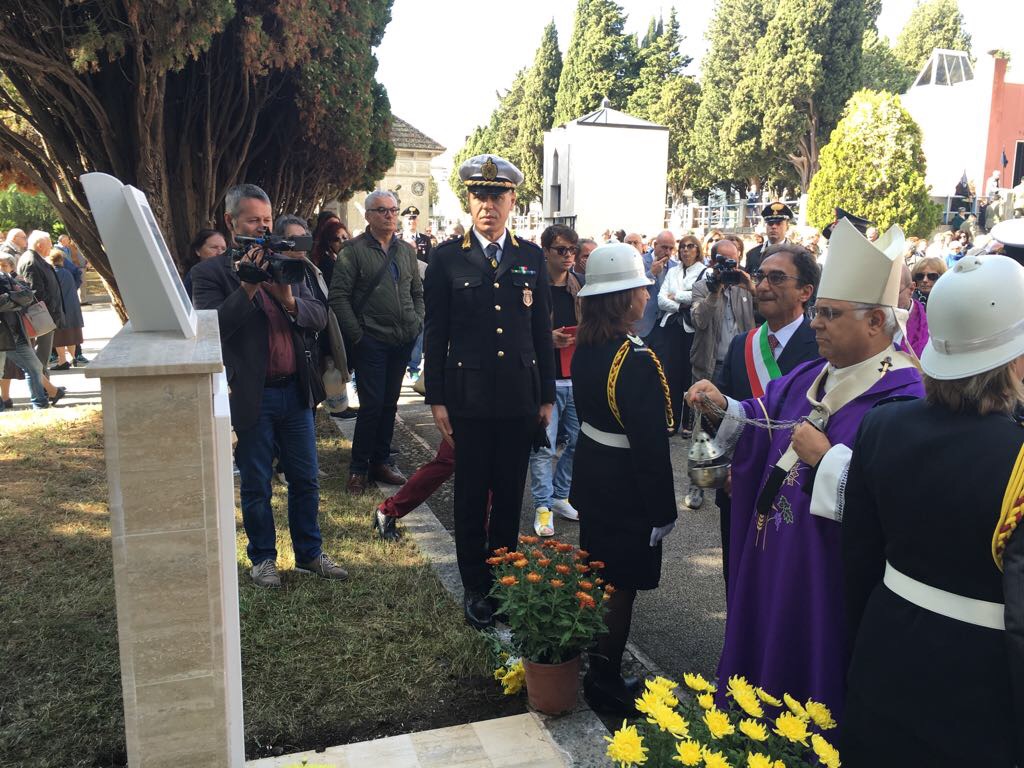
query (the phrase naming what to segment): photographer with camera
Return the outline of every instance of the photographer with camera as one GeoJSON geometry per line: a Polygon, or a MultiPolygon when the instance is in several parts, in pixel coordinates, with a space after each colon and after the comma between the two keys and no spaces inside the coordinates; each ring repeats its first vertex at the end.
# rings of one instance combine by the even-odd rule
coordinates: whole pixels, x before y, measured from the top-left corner
{"type": "Polygon", "coordinates": [[[280,450],[280,462],[288,482],[288,518],[297,571],[336,580],[346,579],[348,574],[322,551],[318,520],[319,496],[318,463],[312,412],[323,397],[323,386],[314,364],[312,334],[325,329],[327,307],[313,296],[304,283],[304,263],[281,254],[294,248],[294,243],[267,235],[272,223],[272,207],[267,194],[256,185],[242,184],[227,191],[224,220],[236,247],[195,267],[193,271],[193,296],[196,309],[217,309],[225,370],[230,391],[231,422],[237,437],[235,460],[240,473],[243,522],[249,541],[247,552],[252,563],[251,578],[260,587],[278,587],[282,584],[276,566],[276,536],[271,504],[271,485],[275,442],[280,450]]]}
{"type": "MultiPolygon", "coordinates": [[[[698,280],[692,289],[690,315],[695,332],[690,354],[693,382],[705,379],[717,381],[733,337],[754,327],[754,287],[749,274],[738,267],[740,253],[736,243],[729,239],[723,239],[711,245],[711,267],[702,280],[698,280]]],[[[694,510],[703,504],[703,490],[693,485],[685,500],[686,505],[694,510]]]]}

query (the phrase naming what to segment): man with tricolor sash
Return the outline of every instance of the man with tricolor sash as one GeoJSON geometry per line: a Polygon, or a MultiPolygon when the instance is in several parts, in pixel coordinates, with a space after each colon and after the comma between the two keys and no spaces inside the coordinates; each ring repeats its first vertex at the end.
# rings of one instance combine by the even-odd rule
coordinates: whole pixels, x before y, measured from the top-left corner
{"type": "Polygon", "coordinates": [[[724,451],[733,455],[728,608],[724,645],[718,671],[720,681],[739,674],[769,691],[785,691],[801,701],[811,698],[827,705],[838,717],[843,705],[848,652],[843,585],[841,527],[844,501],[843,494],[853,443],[862,418],[873,408],[887,401],[923,396],[921,377],[911,358],[893,347],[904,236],[897,226],[872,243],[844,219],[834,229],[815,304],[810,313],[822,360],[799,364],[789,374],[768,382],[763,396],[740,401],[728,398],[710,381],[698,381],[686,395],[692,405],[711,415],[725,414],[715,439],[724,451]]]}
{"type": "MultiPolygon", "coordinates": [[[[811,253],[802,247],[792,243],[782,243],[766,248],[764,261],[753,275],[756,307],[766,321],[760,326],[733,338],[718,378],[715,383],[722,394],[737,401],[763,396],[769,382],[786,374],[798,365],[820,357],[815,334],[805,313],[806,307],[819,283],[820,269],[811,253]]],[[[723,575],[728,586],[728,564],[730,528],[730,497],[726,489],[716,492],[716,502],[719,508],[723,558],[723,575]]]]}

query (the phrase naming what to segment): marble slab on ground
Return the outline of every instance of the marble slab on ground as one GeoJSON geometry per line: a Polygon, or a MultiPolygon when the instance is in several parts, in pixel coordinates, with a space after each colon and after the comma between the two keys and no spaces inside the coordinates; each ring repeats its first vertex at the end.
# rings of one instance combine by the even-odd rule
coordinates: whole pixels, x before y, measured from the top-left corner
{"type": "Polygon", "coordinates": [[[382,768],[560,768],[572,764],[555,743],[537,716],[529,713],[519,715],[330,748],[322,752],[313,751],[249,761],[246,768],[288,768],[305,764],[309,768],[352,768],[367,766],[382,768]]]}

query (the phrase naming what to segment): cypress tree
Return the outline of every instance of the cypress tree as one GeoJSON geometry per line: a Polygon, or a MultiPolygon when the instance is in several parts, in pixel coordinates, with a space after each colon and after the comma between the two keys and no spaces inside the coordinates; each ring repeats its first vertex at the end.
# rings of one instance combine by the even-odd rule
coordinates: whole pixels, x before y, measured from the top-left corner
{"type": "Polygon", "coordinates": [[[684,68],[689,65],[691,59],[680,52],[682,38],[679,25],[674,7],[670,11],[668,24],[663,26],[659,35],[653,19],[651,24],[655,31],[653,37],[648,44],[639,51],[639,69],[635,88],[625,105],[625,111],[635,116],[652,120],[652,109],[662,98],[662,91],[667,82],[681,75],[684,68]]]}
{"type": "Polygon", "coordinates": [[[552,20],[545,29],[531,69],[526,78],[520,113],[518,134],[514,143],[514,154],[524,175],[524,180],[517,195],[521,204],[526,205],[542,196],[543,133],[552,126],[556,98],[562,66],[562,58],[558,43],[557,28],[552,20]]]}
{"type": "Polygon", "coordinates": [[[936,47],[940,48],[971,52],[971,37],[967,31],[956,0],[928,0],[915,8],[897,39],[895,54],[908,71],[907,87],[936,47]]]}

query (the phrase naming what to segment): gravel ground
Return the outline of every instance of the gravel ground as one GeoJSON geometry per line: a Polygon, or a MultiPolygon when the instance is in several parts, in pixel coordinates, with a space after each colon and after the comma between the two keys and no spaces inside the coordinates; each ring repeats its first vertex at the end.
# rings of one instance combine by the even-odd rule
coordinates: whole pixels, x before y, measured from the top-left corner
{"type": "MultiPolygon", "coordinates": [[[[639,670],[666,674],[679,679],[684,671],[696,671],[706,675],[714,674],[721,648],[725,621],[725,598],[722,578],[718,511],[713,502],[713,494],[707,494],[704,506],[698,510],[690,510],[682,503],[690,485],[686,473],[687,441],[672,437],[672,460],[674,465],[679,518],[676,528],[666,541],[661,584],[657,590],[641,593],[637,601],[632,625],[631,640],[647,669],[639,670]]],[[[407,476],[431,458],[439,440],[428,406],[406,386],[399,408],[400,423],[396,425],[394,445],[398,450],[397,462],[407,476]]],[[[448,530],[452,530],[452,506],[453,484],[449,480],[428,501],[430,508],[448,530]]],[[[578,544],[578,525],[556,517],[556,537],[578,544]]],[[[532,532],[533,512],[527,480],[521,523],[522,532],[532,532]]]]}

